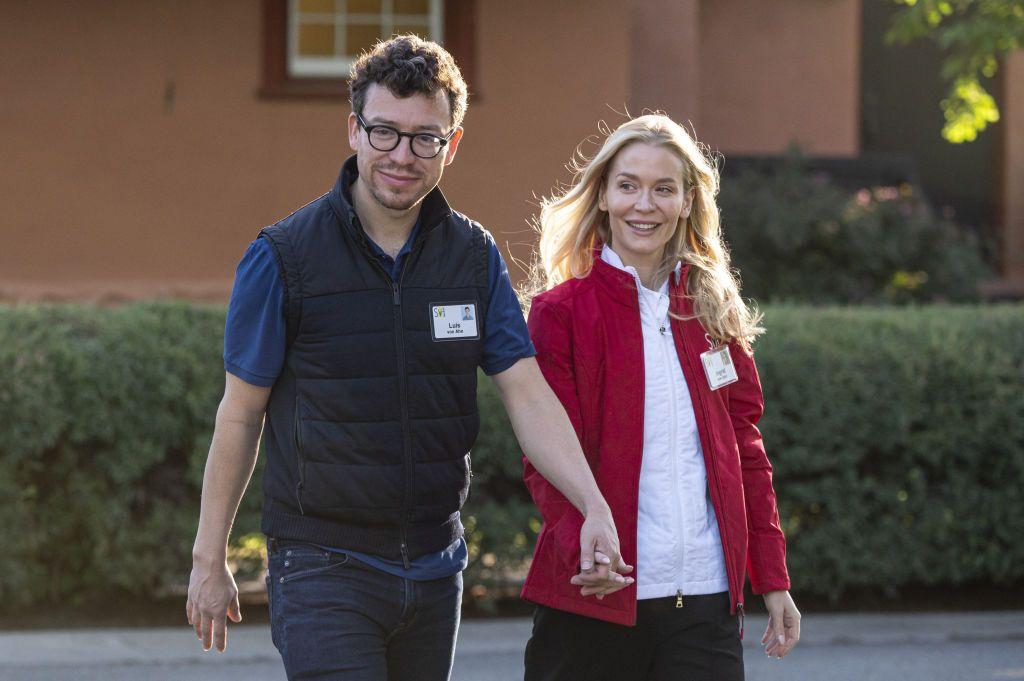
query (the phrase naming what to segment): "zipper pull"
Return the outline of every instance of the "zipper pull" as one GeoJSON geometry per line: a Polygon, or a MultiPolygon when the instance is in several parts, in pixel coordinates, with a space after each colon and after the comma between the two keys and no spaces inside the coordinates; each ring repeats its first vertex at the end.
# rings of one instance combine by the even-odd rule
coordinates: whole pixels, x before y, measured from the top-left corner
{"type": "Polygon", "coordinates": [[[410,569],[410,561],[408,555],[408,550],[406,542],[402,540],[401,545],[401,553],[404,567],[406,570],[410,569]]]}
{"type": "Polygon", "coordinates": [[[740,627],[739,636],[742,641],[744,634],[744,618],[745,620],[744,611],[744,606],[742,602],[738,602],[737,605],[737,612],[739,616],[739,621],[740,627]]]}
{"type": "Polygon", "coordinates": [[[676,601],[675,608],[680,609],[684,607],[683,600],[683,595],[681,590],[678,590],[676,596],[676,601]]]}
{"type": "Polygon", "coordinates": [[[399,307],[400,303],[400,294],[398,285],[397,281],[392,283],[393,297],[394,305],[399,307]]]}

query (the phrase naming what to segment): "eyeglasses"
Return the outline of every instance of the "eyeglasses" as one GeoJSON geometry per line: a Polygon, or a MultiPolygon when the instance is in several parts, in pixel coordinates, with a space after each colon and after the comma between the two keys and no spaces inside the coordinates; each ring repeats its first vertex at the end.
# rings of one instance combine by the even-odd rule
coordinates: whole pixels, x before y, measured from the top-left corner
{"type": "Polygon", "coordinates": [[[410,138],[410,148],[413,154],[424,159],[430,159],[436,157],[449,142],[455,131],[455,128],[444,137],[428,133],[414,133],[402,132],[390,126],[384,125],[367,125],[361,115],[357,113],[357,120],[360,126],[366,131],[370,145],[376,150],[386,152],[394,150],[404,136],[410,138]]]}

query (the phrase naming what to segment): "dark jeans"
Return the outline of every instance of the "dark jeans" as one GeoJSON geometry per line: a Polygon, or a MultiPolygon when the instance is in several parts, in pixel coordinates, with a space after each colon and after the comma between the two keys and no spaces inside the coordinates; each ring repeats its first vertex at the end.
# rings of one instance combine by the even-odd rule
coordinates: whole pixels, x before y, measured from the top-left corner
{"type": "Polygon", "coordinates": [[[542,606],[535,610],[533,632],[525,653],[526,681],[742,681],[744,677],[743,658],[737,617],[729,614],[729,593],[701,596],[684,596],[684,608],[675,608],[676,597],[640,600],[636,627],[614,624],[542,606]]]}
{"type": "Polygon", "coordinates": [[[445,681],[449,678],[459,620],[462,589],[462,573],[435,581],[411,581],[376,570],[342,553],[330,552],[304,543],[270,540],[268,544],[269,561],[268,590],[273,641],[281,654],[289,680],[304,679],[358,681],[445,681]]]}

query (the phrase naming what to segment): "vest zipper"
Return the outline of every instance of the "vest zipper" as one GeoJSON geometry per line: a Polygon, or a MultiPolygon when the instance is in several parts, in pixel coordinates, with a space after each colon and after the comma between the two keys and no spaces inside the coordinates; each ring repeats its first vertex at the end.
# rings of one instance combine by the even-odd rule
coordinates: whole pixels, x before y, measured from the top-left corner
{"type": "Polygon", "coordinates": [[[408,522],[410,513],[413,481],[412,468],[411,436],[409,424],[408,394],[401,301],[400,283],[392,280],[393,304],[398,371],[401,425],[403,434],[403,458],[405,478],[405,491],[402,502],[400,530],[400,549],[404,568],[408,570],[411,566],[408,548],[408,522]]]}
{"type": "Polygon", "coordinates": [[[415,476],[411,437],[411,420],[409,413],[408,380],[406,372],[406,361],[404,343],[404,326],[401,302],[401,287],[405,274],[415,261],[420,251],[418,239],[408,255],[400,273],[398,282],[391,280],[394,301],[396,342],[400,390],[401,418],[403,432],[404,464],[406,479],[406,492],[403,502],[401,526],[401,551],[404,568],[408,570],[411,566],[408,544],[408,528],[411,521],[411,511],[415,494],[415,476]]]}
{"type": "MultiPolygon", "coordinates": [[[[404,329],[401,302],[401,285],[406,272],[411,266],[419,252],[419,245],[425,237],[425,232],[421,232],[408,254],[397,282],[375,257],[366,252],[368,260],[381,274],[392,290],[399,386],[400,408],[400,418],[403,435],[403,459],[405,475],[405,488],[402,501],[400,528],[400,550],[404,568],[408,570],[411,566],[408,544],[408,528],[411,517],[411,511],[415,480],[412,456],[411,431],[408,402],[408,385],[404,341],[404,329]]],[[[359,231],[363,230],[354,209],[350,211],[350,218],[359,231]]]]}
{"type": "Polygon", "coordinates": [[[304,461],[302,453],[301,425],[299,408],[300,400],[298,394],[295,400],[294,423],[294,435],[298,468],[298,478],[296,496],[299,506],[300,514],[305,515],[302,504],[302,494],[304,487],[304,461]]]}

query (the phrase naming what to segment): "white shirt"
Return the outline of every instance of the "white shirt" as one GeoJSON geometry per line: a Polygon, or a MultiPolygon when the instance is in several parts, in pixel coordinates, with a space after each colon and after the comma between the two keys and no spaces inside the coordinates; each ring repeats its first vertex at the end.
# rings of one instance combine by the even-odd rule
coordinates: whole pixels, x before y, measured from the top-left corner
{"type": "Polygon", "coordinates": [[[669,289],[667,280],[657,292],[644,287],[635,268],[623,264],[621,258],[606,244],[600,254],[603,261],[632,275],[636,282],[640,306],[644,348],[645,386],[643,455],[641,468],[637,533],[638,549],[636,572],[638,600],[678,595],[698,595],[728,591],[728,584],[723,551],[715,512],[709,495],[704,459],[689,391],[680,365],[669,322],[669,289]]]}

